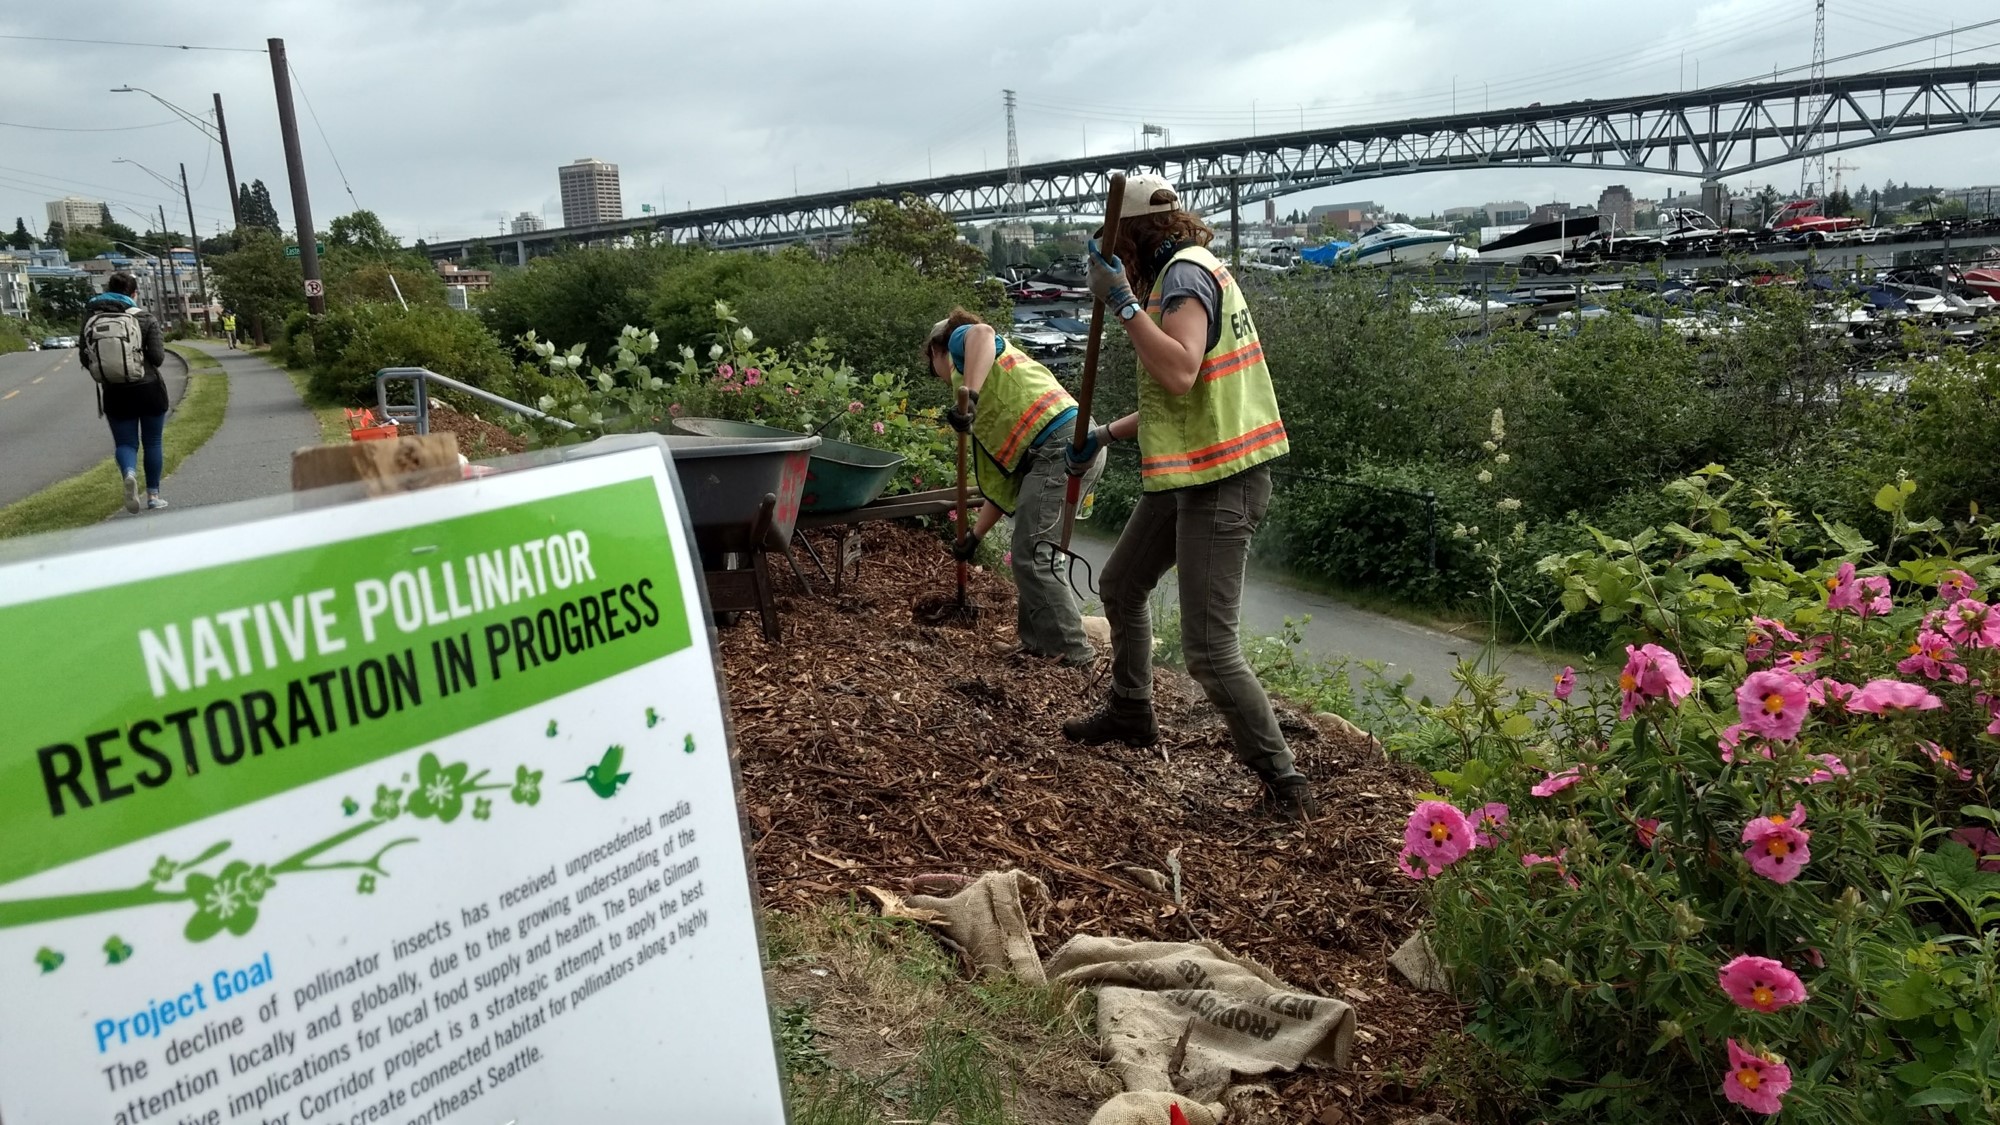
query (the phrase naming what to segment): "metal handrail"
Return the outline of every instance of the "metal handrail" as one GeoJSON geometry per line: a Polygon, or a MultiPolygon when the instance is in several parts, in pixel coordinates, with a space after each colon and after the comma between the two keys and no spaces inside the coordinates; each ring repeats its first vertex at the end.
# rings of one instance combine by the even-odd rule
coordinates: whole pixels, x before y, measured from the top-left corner
{"type": "Polygon", "coordinates": [[[420,367],[392,367],[378,370],[376,377],[379,409],[384,419],[394,421],[413,420],[419,435],[429,434],[428,384],[435,382],[447,388],[524,416],[547,421],[566,429],[576,429],[575,424],[552,416],[539,410],[420,367]],[[389,402],[388,385],[391,381],[408,379],[414,384],[416,403],[393,405],[389,402]]]}

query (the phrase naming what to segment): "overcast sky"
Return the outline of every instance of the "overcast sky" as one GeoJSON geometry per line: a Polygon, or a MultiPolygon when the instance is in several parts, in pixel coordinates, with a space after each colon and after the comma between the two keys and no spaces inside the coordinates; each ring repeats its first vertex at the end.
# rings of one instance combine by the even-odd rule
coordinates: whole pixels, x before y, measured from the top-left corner
{"type": "MultiPolygon", "coordinates": [[[[107,91],[131,83],[200,114],[222,93],[240,180],[264,179],[288,228],[293,225],[265,38],[285,38],[305,99],[297,102],[316,225],[359,206],[375,210],[405,241],[498,232],[504,218],[526,210],[560,223],[556,166],[587,155],[621,164],[626,211],[707,205],[1003,165],[1006,153],[1001,88],[1017,89],[1023,161],[1130,150],[1140,120],[1167,125],[1175,142],[1571,98],[1645,94],[1757,76],[1810,62],[1812,0],[1710,0],[1672,5],[1553,0],[1528,5],[1468,0],[1247,0],[1074,8],[1065,4],[751,0],[714,4],[581,0],[291,0],[81,7],[42,0],[0,3],[0,34],[245,48],[190,51],[0,38],[0,223],[44,224],[44,202],[69,193],[112,201],[114,216],[132,226],[163,202],[174,230],[187,225],[177,198],[119,156],[172,176],[185,161],[204,233],[228,221],[228,198],[219,150],[148,97],[107,91]]],[[[1536,168],[1379,179],[1284,199],[1281,208],[1363,197],[1415,214],[1498,199],[1593,201],[1606,182],[1622,181],[1646,198],[1696,181],[1536,168]]],[[[2000,133],[1870,146],[1848,155],[1847,186],[1891,178],[1953,186],[2000,182],[2000,133]]],[[[1829,58],[1998,15],[2000,6],[1829,0],[1829,58]]],[[[1937,42],[1938,60],[2000,61],[2000,24],[1937,42]]],[[[1930,62],[1928,44],[1832,65],[1833,73],[1930,62]]],[[[1795,167],[1757,177],[1796,187],[1795,167]]]]}

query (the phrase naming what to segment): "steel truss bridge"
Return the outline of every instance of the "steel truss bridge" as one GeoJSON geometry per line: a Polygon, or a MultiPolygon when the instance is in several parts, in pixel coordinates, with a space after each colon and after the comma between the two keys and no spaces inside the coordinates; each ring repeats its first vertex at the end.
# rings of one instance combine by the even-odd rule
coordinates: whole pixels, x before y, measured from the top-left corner
{"type": "Polygon", "coordinates": [[[578,226],[429,244],[433,258],[462,258],[471,242],[482,241],[523,261],[566,244],[604,243],[645,234],[671,242],[747,248],[834,236],[852,229],[858,202],[909,194],[931,201],[957,221],[994,220],[1017,214],[1099,213],[1112,170],[1154,169],[1179,187],[1188,206],[1204,212],[1342,183],[1425,172],[1493,168],[1594,168],[1613,173],[1686,176],[1709,182],[1802,159],[1911,137],[1944,135],[2000,125],[2000,64],[1972,64],[1716,87],[1636,98],[1592,100],[1271,134],[1024,165],[1016,188],[1006,168],[578,226]]]}

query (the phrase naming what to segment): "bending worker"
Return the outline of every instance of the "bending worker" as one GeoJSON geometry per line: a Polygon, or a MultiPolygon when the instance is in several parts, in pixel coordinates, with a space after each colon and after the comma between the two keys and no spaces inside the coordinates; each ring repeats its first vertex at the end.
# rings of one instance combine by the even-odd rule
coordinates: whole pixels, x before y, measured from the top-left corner
{"type": "MultiPolygon", "coordinates": [[[[959,309],[933,327],[924,348],[933,373],[950,383],[958,375],[975,401],[965,416],[954,405],[945,416],[954,429],[971,437],[978,487],[984,499],[971,531],[952,553],[966,562],[1003,513],[1012,516],[1011,567],[1017,588],[1017,625],[1023,651],[1079,667],[1091,664],[1096,654],[1083,633],[1079,605],[1058,572],[1051,543],[1058,533],[1066,493],[1067,455],[1078,420],[1077,403],[1048,369],[1011,344],[972,313],[959,309]]],[[[1088,492],[1102,471],[1103,457],[1099,452],[1083,462],[1083,491],[1088,492]]]]}
{"type": "Polygon", "coordinates": [[[1101,589],[1111,630],[1113,668],[1110,701],[1101,711],[1063,725],[1066,737],[1087,743],[1153,744],[1159,734],[1151,702],[1153,642],[1148,598],[1167,570],[1178,565],[1182,631],[1187,668],[1226,720],[1237,757],[1264,781],[1263,810],[1294,821],[1318,815],[1307,780],[1297,769],[1265,691],[1243,656],[1239,635],[1241,599],[1251,538],[1265,515],[1273,491],[1267,463],[1290,448],[1246,299],[1223,264],[1207,249],[1214,232],[1180,204],[1170,184],[1156,175],[1133,175],[1126,182],[1121,225],[1108,262],[1093,243],[1089,264],[1090,285],[1106,313],[1123,325],[1141,364],[1137,412],[1091,430],[1081,456],[1093,460],[1109,442],[1138,439],[1143,493],[1102,571],[1101,589]]]}

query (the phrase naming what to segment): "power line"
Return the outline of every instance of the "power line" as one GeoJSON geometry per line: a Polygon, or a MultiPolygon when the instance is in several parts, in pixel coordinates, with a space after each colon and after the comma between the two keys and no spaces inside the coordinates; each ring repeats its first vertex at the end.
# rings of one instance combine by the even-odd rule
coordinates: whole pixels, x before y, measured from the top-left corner
{"type": "Polygon", "coordinates": [[[180,50],[185,51],[209,51],[255,53],[266,54],[265,48],[251,48],[199,45],[150,43],[7,34],[0,34],[0,40],[29,41],[180,50]]]}
{"type": "Polygon", "coordinates": [[[290,75],[293,85],[297,87],[326,149],[342,181],[343,187],[357,211],[362,209],[351,187],[318,117],[298,75],[296,65],[287,57],[287,70],[290,75]]]}
{"type": "Polygon", "coordinates": [[[133,131],[160,127],[164,125],[179,124],[175,119],[150,124],[118,127],[59,127],[0,121],[0,126],[47,132],[87,133],[126,131],[133,131]]]}

